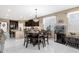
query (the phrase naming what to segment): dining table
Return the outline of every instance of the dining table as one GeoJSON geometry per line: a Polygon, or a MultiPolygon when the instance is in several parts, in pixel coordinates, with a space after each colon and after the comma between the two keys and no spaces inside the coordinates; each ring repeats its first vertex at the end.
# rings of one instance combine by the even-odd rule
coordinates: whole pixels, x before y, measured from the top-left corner
{"type": "Polygon", "coordinates": [[[24,46],[26,43],[26,49],[28,47],[28,43],[32,44],[33,46],[38,45],[38,49],[40,49],[40,44],[42,44],[44,48],[46,45],[46,41],[49,45],[47,32],[39,31],[27,31],[23,33],[25,33],[25,35],[24,46]],[[46,40],[46,38],[47,38],[47,39],[46,40]]]}
{"type": "Polygon", "coordinates": [[[35,32],[28,32],[30,33],[26,33],[28,34],[28,38],[30,39],[30,43],[34,44],[32,45],[34,46],[38,44],[38,41],[42,42],[41,41],[40,39],[39,41],[39,37],[44,37],[42,36],[43,35],[39,36],[39,33],[35,32]]]}

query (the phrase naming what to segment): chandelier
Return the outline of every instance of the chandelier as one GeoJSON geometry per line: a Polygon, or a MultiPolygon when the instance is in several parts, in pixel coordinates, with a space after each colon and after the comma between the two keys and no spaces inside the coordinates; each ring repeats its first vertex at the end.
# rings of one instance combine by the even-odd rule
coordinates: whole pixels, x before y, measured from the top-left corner
{"type": "Polygon", "coordinates": [[[37,17],[37,9],[35,9],[35,14],[36,12],[35,17],[33,20],[36,22],[39,21],[37,17]]]}

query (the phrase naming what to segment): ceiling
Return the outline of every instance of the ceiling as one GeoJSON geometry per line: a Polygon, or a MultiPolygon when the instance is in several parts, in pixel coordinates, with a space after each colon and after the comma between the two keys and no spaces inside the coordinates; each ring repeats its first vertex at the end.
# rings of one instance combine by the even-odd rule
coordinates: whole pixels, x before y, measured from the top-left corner
{"type": "Polygon", "coordinates": [[[35,10],[37,7],[38,10],[37,11],[38,17],[41,16],[47,15],[52,13],[60,11],[71,8],[78,7],[75,5],[0,5],[0,18],[6,18],[15,20],[24,19],[24,20],[27,19],[25,20],[31,19],[35,17],[35,10]]]}

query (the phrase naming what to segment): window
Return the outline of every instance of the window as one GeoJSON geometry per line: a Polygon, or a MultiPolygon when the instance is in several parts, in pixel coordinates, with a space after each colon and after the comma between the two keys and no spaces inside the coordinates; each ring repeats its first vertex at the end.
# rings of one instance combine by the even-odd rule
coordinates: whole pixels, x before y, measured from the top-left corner
{"type": "Polygon", "coordinates": [[[68,13],[67,17],[68,15],[68,32],[79,32],[79,11],[75,11],[77,12],[68,13]]]}
{"type": "Polygon", "coordinates": [[[56,24],[56,16],[49,16],[51,17],[47,17],[43,18],[43,21],[44,29],[48,29],[46,28],[50,26],[52,31],[54,31],[54,27],[56,24]]]}

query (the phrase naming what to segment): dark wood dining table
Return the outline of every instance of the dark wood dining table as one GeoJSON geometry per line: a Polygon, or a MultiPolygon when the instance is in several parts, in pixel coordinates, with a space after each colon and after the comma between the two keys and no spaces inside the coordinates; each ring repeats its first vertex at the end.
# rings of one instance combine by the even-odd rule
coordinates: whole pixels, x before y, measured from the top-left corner
{"type": "MultiPolygon", "coordinates": [[[[38,43],[39,38],[38,40],[39,37],[39,33],[35,33],[37,32],[33,33],[28,33],[28,38],[30,38],[30,43],[32,43],[35,47],[36,43],[37,45],[38,43]]],[[[43,37],[42,35],[41,37],[43,37]]],[[[41,43],[41,40],[40,41],[41,43]]]]}
{"type": "Polygon", "coordinates": [[[26,43],[26,47],[28,47],[28,43],[33,44],[33,46],[38,45],[39,50],[40,48],[40,46],[41,42],[44,48],[46,45],[46,41],[49,45],[48,38],[48,35],[46,33],[48,32],[25,32],[24,36],[25,34],[24,46],[26,43]],[[45,39],[46,37],[47,39],[45,39]]]}

